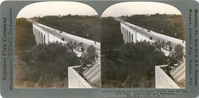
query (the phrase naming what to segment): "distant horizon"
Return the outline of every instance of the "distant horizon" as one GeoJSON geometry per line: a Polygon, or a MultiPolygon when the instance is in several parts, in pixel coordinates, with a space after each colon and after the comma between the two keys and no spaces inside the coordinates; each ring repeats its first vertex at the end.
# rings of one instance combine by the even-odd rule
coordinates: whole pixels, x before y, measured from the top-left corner
{"type": "MultiPolygon", "coordinates": [[[[138,15],[148,15],[146,16],[156,15],[154,14],[134,14],[130,15],[126,15],[116,16],[119,17],[126,16],[124,17],[128,16],[129,18],[129,16],[138,15]]],[[[35,16],[29,18],[40,17],[43,18],[43,17],[50,16],[60,16],[61,17],[70,15],[70,14],[66,15],[53,15],[39,16],[35,16]]],[[[181,14],[163,14],[159,13],[159,15],[183,15],[181,14]]],[[[98,16],[99,17],[99,15],[77,15],[78,16],[98,16]]],[[[101,17],[100,18],[104,17],[102,18],[109,17],[115,17],[113,16],[104,16],[106,17],[103,16],[101,17]]],[[[20,17],[16,19],[22,18],[26,18],[27,17],[20,17]]],[[[77,16],[75,15],[71,15],[72,16],[77,16]]],[[[156,14],[157,14],[157,13],[156,12],[156,14]]],[[[28,19],[28,18],[27,18],[27,19],[28,19]]]]}
{"type": "MultiPolygon", "coordinates": [[[[17,17],[17,19],[22,18],[26,18],[27,19],[31,18],[38,17],[42,18],[48,16],[58,16],[63,17],[64,16],[68,16],[70,14],[66,15],[52,15],[40,16],[35,16],[27,18],[25,17],[17,17]]],[[[100,16],[98,15],[76,15],[79,16],[100,16]]],[[[73,16],[77,16],[75,15],[70,15],[73,16]]]]}
{"type": "MultiPolygon", "coordinates": [[[[117,16],[118,17],[127,16],[130,17],[128,16],[139,15],[148,15],[146,16],[156,15],[154,14],[134,14],[130,15],[125,15],[117,16]]],[[[181,14],[165,14],[167,15],[183,15],[181,14]]],[[[100,16],[103,17],[115,17],[113,16],[100,16]]],[[[160,14],[159,12],[159,15],[164,15],[164,14],[160,14]]]]}

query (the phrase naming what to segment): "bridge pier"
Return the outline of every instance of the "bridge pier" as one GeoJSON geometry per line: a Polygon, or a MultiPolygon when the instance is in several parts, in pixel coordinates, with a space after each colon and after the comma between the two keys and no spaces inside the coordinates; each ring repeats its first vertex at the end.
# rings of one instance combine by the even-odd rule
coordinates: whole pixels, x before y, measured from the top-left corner
{"type": "Polygon", "coordinates": [[[47,32],[46,31],[35,24],[33,22],[33,32],[35,36],[35,40],[37,44],[48,44],[49,42],[49,33],[47,32]]]}
{"type": "Polygon", "coordinates": [[[70,41],[81,43],[79,42],[83,42],[85,48],[86,48],[91,45],[95,46],[98,52],[99,50],[100,52],[100,43],[98,42],[87,39],[77,36],[69,34],[65,32],[60,33],[60,31],[50,27],[44,25],[33,21],[33,32],[35,36],[35,40],[37,44],[44,44],[44,43],[46,44],[54,42],[66,43],[70,41]]]}
{"type": "Polygon", "coordinates": [[[150,42],[154,42],[160,40],[160,41],[171,42],[171,44],[174,48],[177,44],[180,44],[185,47],[186,41],[175,38],[168,36],[158,33],[154,32],[155,31],[151,31],[149,32],[148,30],[138,26],[132,24],[124,21],[120,21],[121,31],[121,32],[123,35],[124,44],[125,43],[140,41],[144,41],[145,40],[150,42]],[[152,39],[149,38],[152,37],[152,39]]]}
{"type": "Polygon", "coordinates": [[[125,43],[136,42],[137,38],[136,39],[137,35],[137,32],[134,30],[133,30],[124,24],[122,23],[120,23],[121,27],[121,32],[123,35],[124,44],[125,43]]]}

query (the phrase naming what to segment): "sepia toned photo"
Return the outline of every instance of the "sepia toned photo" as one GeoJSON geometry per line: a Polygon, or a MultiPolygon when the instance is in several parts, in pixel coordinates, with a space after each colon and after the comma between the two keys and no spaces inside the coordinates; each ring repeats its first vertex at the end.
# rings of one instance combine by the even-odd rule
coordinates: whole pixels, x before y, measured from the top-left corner
{"type": "Polygon", "coordinates": [[[28,5],[21,10],[18,14],[16,19],[15,30],[15,57],[14,80],[14,87],[17,88],[101,88],[101,79],[100,40],[101,35],[100,18],[95,10],[86,4],[74,2],[40,2],[28,5]]]}
{"type": "Polygon", "coordinates": [[[124,3],[119,3],[111,6],[104,11],[101,18],[102,38],[101,50],[102,52],[102,88],[156,88],[179,89],[185,89],[185,58],[185,48],[185,26],[184,19],[180,11],[174,7],[170,5],[162,3],[148,2],[126,2],[124,3]]]}
{"type": "Polygon", "coordinates": [[[17,0],[13,1],[5,0],[1,2],[0,12],[1,20],[0,38],[1,36],[0,47],[0,57],[1,69],[0,98],[199,98],[199,79],[198,66],[199,54],[198,50],[199,46],[198,40],[199,36],[198,32],[199,28],[198,23],[199,9],[198,0],[177,0],[149,1],[125,0],[121,1],[115,0],[89,0],[73,1],[63,0],[59,1],[33,0],[17,0]]]}

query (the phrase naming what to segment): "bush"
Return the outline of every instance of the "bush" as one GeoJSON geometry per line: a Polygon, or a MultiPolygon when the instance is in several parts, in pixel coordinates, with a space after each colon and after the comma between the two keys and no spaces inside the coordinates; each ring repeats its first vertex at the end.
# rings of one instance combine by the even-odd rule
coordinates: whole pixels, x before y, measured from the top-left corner
{"type": "MultiPolygon", "coordinates": [[[[152,43],[144,41],[142,42],[133,43],[129,43],[123,44],[120,48],[120,55],[122,59],[121,61],[119,58],[118,58],[114,60],[108,59],[104,57],[103,59],[102,57],[102,85],[106,85],[102,87],[104,87],[108,86],[107,83],[108,85],[110,81],[115,81],[115,80],[120,82],[124,85],[120,87],[138,87],[138,88],[142,86],[141,79],[141,78],[145,77],[146,78],[145,81],[150,81],[151,84],[144,87],[151,87],[155,84],[153,84],[154,79],[155,67],[156,65],[165,64],[167,63],[166,60],[167,59],[163,52],[159,48],[160,45],[161,47],[161,43],[152,43]],[[126,81],[131,81],[131,83],[130,83],[126,81]],[[127,77],[130,76],[132,77],[127,77]],[[128,80],[131,79],[133,80],[128,80]]],[[[111,87],[119,87],[117,86],[111,85],[113,86],[111,87]]]]}
{"type": "Polygon", "coordinates": [[[95,59],[98,55],[96,51],[96,48],[92,45],[91,45],[87,48],[86,52],[87,50],[88,59],[90,59],[92,61],[96,60],[95,59]]]}
{"type": "Polygon", "coordinates": [[[34,37],[32,25],[30,22],[28,22],[26,18],[19,18],[17,19],[16,19],[15,34],[15,52],[16,52],[20,51],[25,50],[32,47],[36,44],[35,39],[35,35],[34,37]]]}
{"type": "MultiPolygon", "coordinates": [[[[68,66],[73,66],[78,64],[79,62],[79,58],[76,56],[77,55],[66,48],[68,47],[60,43],[56,42],[57,43],[43,44],[35,45],[32,50],[32,53],[26,52],[22,52],[24,53],[20,55],[21,62],[22,60],[25,64],[23,66],[23,70],[18,73],[20,74],[24,74],[23,76],[17,75],[16,76],[19,81],[30,81],[30,82],[35,84],[39,82],[40,86],[38,87],[45,87],[40,85],[40,83],[49,84],[47,83],[53,83],[54,78],[59,78],[60,81],[67,79],[68,70],[68,66]],[[26,59],[22,59],[25,57],[26,57],[26,59]]],[[[51,87],[54,85],[51,85],[45,85],[46,88],[47,87],[51,87]]]]}
{"type": "Polygon", "coordinates": [[[156,47],[156,45],[152,44],[149,42],[144,41],[142,42],[132,43],[128,43],[121,46],[120,51],[121,51],[120,53],[123,59],[124,65],[125,66],[127,66],[130,71],[128,72],[131,73],[135,73],[146,76],[147,75],[151,73],[151,72],[155,73],[154,70],[155,65],[166,64],[166,57],[163,52],[156,47]]]}
{"type": "Polygon", "coordinates": [[[175,59],[178,61],[182,61],[183,59],[183,57],[185,54],[183,50],[184,50],[184,47],[180,44],[178,44],[174,49],[175,55],[175,59]]]}

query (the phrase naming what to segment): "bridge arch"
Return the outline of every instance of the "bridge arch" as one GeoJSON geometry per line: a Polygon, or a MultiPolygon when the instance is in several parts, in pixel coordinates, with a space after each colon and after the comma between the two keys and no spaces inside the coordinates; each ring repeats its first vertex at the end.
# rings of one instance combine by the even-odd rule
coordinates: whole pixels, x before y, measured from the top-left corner
{"type": "Polygon", "coordinates": [[[133,28],[126,25],[125,26],[125,22],[124,24],[123,21],[119,24],[121,24],[121,31],[123,35],[124,44],[125,43],[136,42],[137,38],[136,39],[137,35],[136,33],[138,33],[133,29],[131,29],[133,28]]]}
{"type": "Polygon", "coordinates": [[[45,35],[44,34],[44,43],[46,43],[45,39],[46,40],[45,35]]]}
{"type": "Polygon", "coordinates": [[[128,38],[129,38],[129,42],[131,42],[131,35],[129,30],[129,32],[128,35],[129,33],[128,38]]]}
{"type": "Polygon", "coordinates": [[[131,34],[132,42],[134,42],[133,33],[131,34]]]}
{"type": "Polygon", "coordinates": [[[40,34],[42,34],[41,38],[41,42],[43,45],[43,33],[40,34]]]}
{"type": "Polygon", "coordinates": [[[126,30],[126,31],[127,43],[128,41],[128,30],[126,30]]]}
{"type": "Polygon", "coordinates": [[[40,31],[40,43],[42,43],[42,33],[40,31]]]}
{"type": "Polygon", "coordinates": [[[39,40],[38,38],[40,44],[41,41],[41,34],[39,30],[39,40]]]}

